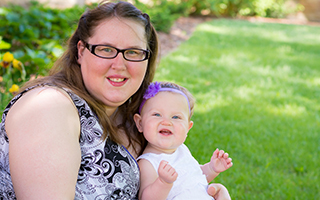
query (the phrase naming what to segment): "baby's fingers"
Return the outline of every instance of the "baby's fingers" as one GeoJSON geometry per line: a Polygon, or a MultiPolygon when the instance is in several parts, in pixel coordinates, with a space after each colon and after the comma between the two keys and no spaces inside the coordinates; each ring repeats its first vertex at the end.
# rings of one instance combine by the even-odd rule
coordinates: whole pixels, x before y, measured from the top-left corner
{"type": "Polygon", "coordinates": [[[227,168],[229,168],[233,165],[232,160],[231,158],[227,158],[226,160],[227,168]]]}
{"type": "Polygon", "coordinates": [[[174,182],[177,178],[178,175],[173,167],[170,164],[169,165],[167,161],[161,161],[161,162],[158,169],[159,177],[164,181],[168,183],[170,183],[174,182]]]}
{"type": "Polygon", "coordinates": [[[220,150],[217,148],[213,153],[212,158],[218,158],[219,152],[220,150]]]}
{"type": "Polygon", "coordinates": [[[168,165],[170,166],[167,161],[163,160],[160,162],[159,169],[159,170],[162,169],[166,168],[167,164],[168,165]]]}
{"type": "Polygon", "coordinates": [[[228,158],[228,154],[223,151],[225,150],[220,150],[218,154],[218,158],[224,158],[225,154],[226,154],[228,158]]]}
{"type": "Polygon", "coordinates": [[[230,155],[226,152],[224,152],[223,156],[222,154],[223,158],[227,159],[229,156],[230,155]]]}

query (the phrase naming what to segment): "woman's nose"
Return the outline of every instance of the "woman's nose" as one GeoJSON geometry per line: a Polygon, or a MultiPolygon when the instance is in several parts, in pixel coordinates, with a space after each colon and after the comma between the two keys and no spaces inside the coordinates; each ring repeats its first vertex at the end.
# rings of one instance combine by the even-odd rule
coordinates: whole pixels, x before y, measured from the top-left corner
{"type": "Polygon", "coordinates": [[[122,53],[120,52],[116,57],[112,59],[112,66],[111,66],[113,69],[122,70],[126,69],[126,65],[125,64],[126,60],[124,58],[122,53]]]}

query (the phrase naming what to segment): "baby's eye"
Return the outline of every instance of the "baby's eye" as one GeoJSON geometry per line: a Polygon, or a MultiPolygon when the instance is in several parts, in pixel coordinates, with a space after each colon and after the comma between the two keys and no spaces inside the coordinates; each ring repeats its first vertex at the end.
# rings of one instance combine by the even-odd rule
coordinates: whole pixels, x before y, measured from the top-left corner
{"type": "Polygon", "coordinates": [[[153,116],[159,117],[162,116],[158,113],[154,113],[153,116]]]}
{"type": "Polygon", "coordinates": [[[176,115],[171,118],[175,119],[181,119],[181,117],[176,115]]]}

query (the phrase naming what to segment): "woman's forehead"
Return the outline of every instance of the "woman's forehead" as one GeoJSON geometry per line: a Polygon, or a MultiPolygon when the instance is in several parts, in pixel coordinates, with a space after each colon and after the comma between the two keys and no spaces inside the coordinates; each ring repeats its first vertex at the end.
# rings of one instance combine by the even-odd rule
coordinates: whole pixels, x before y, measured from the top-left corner
{"type": "Polygon", "coordinates": [[[96,43],[102,44],[106,43],[110,44],[115,43],[122,43],[125,47],[116,46],[119,48],[128,48],[128,46],[132,47],[137,46],[139,47],[146,46],[147,42],[146,40],[145,27],[140,23],[131,19],[123,18],[113,17],[103,21],[94,29],[93,34],[88,40],[92,43],[96,43]]]}

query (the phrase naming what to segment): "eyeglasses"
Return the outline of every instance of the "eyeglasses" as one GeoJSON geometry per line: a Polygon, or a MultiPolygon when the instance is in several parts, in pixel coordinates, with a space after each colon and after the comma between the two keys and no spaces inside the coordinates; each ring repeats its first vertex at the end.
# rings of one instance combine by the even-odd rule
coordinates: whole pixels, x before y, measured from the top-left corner
{"type": "Polygon", "coordinates": [[[101,58],[108,59],[112,59],[116,57],[119,53],[120,51],[122,54],[124,59],[129,61],[136,62],[140,62],[148,59],[150,51],[148,50],[140,49],[136,48],[120,49],[107,45],[103,45],[97,44],[99,45],[93,45],[86,43],[85,44],[86,48],[94,55],[101,58]]]}

